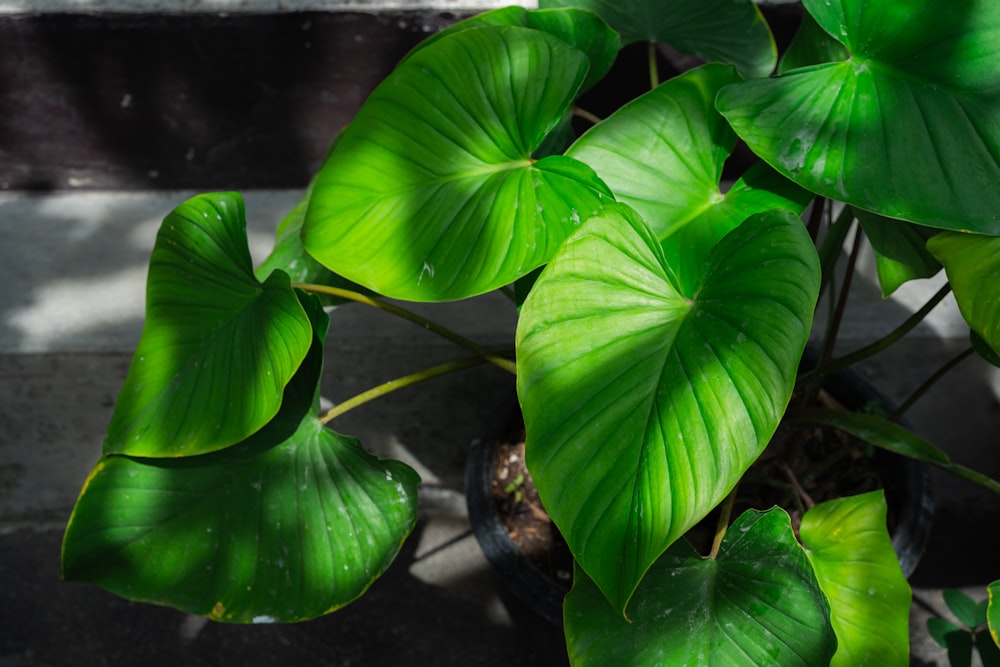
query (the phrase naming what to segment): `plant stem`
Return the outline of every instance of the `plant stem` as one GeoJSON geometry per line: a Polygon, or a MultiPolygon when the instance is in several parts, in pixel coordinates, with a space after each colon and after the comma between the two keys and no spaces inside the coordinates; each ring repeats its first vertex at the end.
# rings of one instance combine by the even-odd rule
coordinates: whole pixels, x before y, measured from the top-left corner
{"type": "Polygon", "coordinates": [[[307,292],[322,294],[338,297],[365,304],[402,318],[444,338],[457,345],[477,355],[483,359],[511,373],[516,375],[516,365],[514,361],[490,351],[446,328],[417,314],[382,300],[349,290],[322,285],[307,283],[296,283],[292,286],[307,292]]]}
{"type": "Polygon", "coordinates": [[[807,230],[814,243],[817,239],[828,201],[825,197],[816,197],[813,201],[813,208],[811,209],[809,219],[807,225],[807,230]]]}
{"type": "Polygon", "coordinates": [[[450,362],[416,372],[387,382],[354,396],[330,409],[320,418],[320,422],[325,424],[337,417],[359,406],[395,391],[420,382],[429,379],[486,363],[486,360],[481,357],[475,357],[463,360],[450,362]]]}
{"type": "Polygon", "coordinates": [[[912,315],[898,327],[883,338],[800,376],[799,381],[811,381],[833,373],[876,354],[886,349],[899,340],[920,323],[927,315],[951,290],[950,284],[945,284],[923,307],[912,315]]]}
{"type": "Polygon", "coordinates": [[[656,53],[656,46],[654,42],[648,42],[648,55],[649,69],[651,89],[656,88],[660,83],[656,53]]]}
{"type": "Polygon", "coordinates": [[[905,399],[889,417],[890,421],[898,421],[909,409],[929,389],[943,376],[965,359],[974,353],[974,349],[970,346],[946,362],[905,399]]]}
{"type": "Polygon", "coordinates": [[[831,359],[846,308],[858,256],[860,252],[861,242],[863,235],[860,225],[857,225],[844,277],[836,303],[836,307],[827,328],[826,337],[819,365],[824,367],[831,359]]]}
{"type": "Polygon", "coordinates": [[[706,558],[712,559],[716,558],[720,549],[722,541],[727,531],[737,495],[738,486],[733,489],[720,506],[720,514],[711,550],[706,558]]]}
{"type": "Polygon", "coordinates": [[[602,120],[601,118],[586,110],[574,105],[572,112],[574,115],[587,121],[594,125],[599,124],[602,120]]]}

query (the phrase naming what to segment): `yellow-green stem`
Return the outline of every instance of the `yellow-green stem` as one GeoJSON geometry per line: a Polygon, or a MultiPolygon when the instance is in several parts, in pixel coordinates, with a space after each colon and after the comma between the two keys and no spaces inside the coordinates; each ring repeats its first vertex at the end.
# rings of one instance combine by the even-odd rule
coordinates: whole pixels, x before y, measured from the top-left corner
{"type": "Polygon", "coordinates": [[[320,422],[325,424],[334,419],[359,406],[397,390],[420,382],[429,379],[486,363],[486,359],[479,357],[450,362],[426,369],[389,381],[355,396],[337,405],[328,411],[320,418],[320,422]]]}
{"type": "Polygon", "coordinates": [[[660,82],[658,70],[658,65],[656,51],[656,46],[654,42],[649,42],[648,47],[648,55],[650,79],[651,89],[656,88],[660,82]]]}
{"type": "Polygon", "coordinates": [[[294,283],[292,286],[307,292],[337,297],[368,305],[393,315],[397,316],[440,336],[477,355],[486,361],[516,375],[516,366],[515,362],[483,347],[440,325],[417,314],[377,298],[349,290],[323,285],[307,283],[294,283]]]}
{"type": "Polygon", "coordinates": [[[735,502],[738,486],[733,489],[720,506],[720,513],[716,531],[710,553],[706,556],[710,559],[716,558],[721,547],[721,543],[727,531],[735,502]]]}

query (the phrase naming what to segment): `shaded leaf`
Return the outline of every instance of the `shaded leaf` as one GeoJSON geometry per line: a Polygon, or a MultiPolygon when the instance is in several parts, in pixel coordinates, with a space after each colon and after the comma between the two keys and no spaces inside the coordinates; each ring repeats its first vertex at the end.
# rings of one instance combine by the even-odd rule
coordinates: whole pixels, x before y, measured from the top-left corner
{"type": "Polygon", "coordinates": [[[934,229],[880,216],[861,210],[855,210],[855,214],[870,242],[875,253],[876,267],[883,297],[888,297],[900,286],[910,280],[928,278],[937,274],[942,266],[926,248],[926,241],[938,232],[934,229]]]}
{"type": "Polygon", "coordinates": [[[1000,138],[1000,4],[986,0],[957,3],[914,3],[903,0],[844,0],[835,3],[807,0],[803,3],[822,28],[850,50],[849,60],[793,70],[780,77],[733,84],[720,91],[717,107],[754,152],[792,180],[813,192],[883,215],[938,228],[1000,234],[1000,138]]]}
{"type": "Polygon", "coordinates": [[[808,335],[819,282],[816,252],[801,222],[789,211],[775,211],[751,218],[723,239],[708,259],[696,290],[681,292],[653,234],[634,213],[621,206],[594,218],[566,242],[543,272],[522,307],[517,333],[518,388],[527,430],[526,460],[543,502],[582,567],[619,611],[624,609],[636,585],[665,548],[719,503],[766,445],[787,405],[799,359],[808,335]]]}
{"type": "Polygon", "coordinates": [[[911,592],[892,545],[886,521],[887,511],[883,492],[879,490],[856,496],[836,499],[813,506],[803,517],[800,528],[800,537],[821,588],[830,604],[832,624],[838,640],[837,652],[829,664],[833,667],[852,667],[856,665],[905,666],[909,664],[909,620],[911,592]]]}
{"type": "Polygon", "coordinates": [[[986,622],[987,601],[978,603],[961,591],[945,587],[942,591],[943,598],[948,608],[963,625],[970,629],[975,629],[986,622]]]}
{"type": "Polygon", "coordinates": [[[364,451],[356,440],[325,429],[316,417],[314,402],[322,367],[322,335],[327,319],[312,297],[309,308],[318,328],[309,357],[287,388],[282,410],[268,425],[242,443],[215,453],[179,459],[150,459],[106,454],[92,471],[66,528],[61,562],[65,578],[90,581],[129,599],[163,604],[220,621],[246,623],[299,621],[328,613],[355,599],[384,571],[415,524],[418,475],[398,461],[382,461],[364,451]]]}
{"type": "Polygon", "coordinates": [[[652,0],[540,0],[540,7],[558,7],[573,6],[593,10],[605,19],[621,36],[623,45],[638,42],[665,42],[680,51],[694,55],[708,61],[734,64],[745,77],[768,76],[774,68],[777,57],[776,47],[769,28],[758,8],[749,0],[678,0],[669,4],[652,0]]]}
{"type": "Polygon", "coordinates": [[[995,366],[1000,367],[1000,355],[996,352],[974,331],[970,329],[970,342],[975,352],[983,359],[995,366]]]}
{"type": "MultiPolygon", "coordinates": [[[[314,283],[362,292],[366,292],[365,288],[355,284],[332,272],[308,254],[302,244],[301,233],[307,207],[312,191],[312,182],[305,193],[293,209],[279,223],[276,233],[275,246],[270,254],[255,271],[258,280],[266,280],[275,269],[285,272],[293,283],[314,283]]],[[[338,305],[344,303],[343,299],[323,295],[319,297],[325,305],[338,305]]]]}
{"type": "Polygon", "coordinates": [[[240,442],[267,423],[279,410],[284,389],[308,351],[312,335],[309,321],[283,271],[273,272],[262,284],[254,276],[247,241],[243,200],[236,192],[199,195],[180,205],[163,220],[151,257],[146,296],[146,319],[140,340],[115,408],[104,445],[104,453],[124,453],[141,456],[182,456],[206,453],[240,442]]]}
{"type": "Polygon", "coordinates": [[[544,263],[572,230],[601,206],[608,191],[590,169],[561,155],[535,161],[531,156],[565,115],[589,68],[587,55],[545,32],[517,27],[502,28],[480,27],[451,34],[415,52],[375,90],[342,136],[319,174],[307,212],[303,238],[306,249],[324,265],[351,280],[387,296],[420,301],[452,300],[480,294],[510,283],[544,263]]]}
{"type": "Polygon", "coordinates": [[[927,627],[929,635],[943,648],[947,648],[948,642],[947,636],[951,633],[958,632],[967,632],[964,629],[946,619],[938,617],[932,617],[927,620],[927,627]]]}
{"type": "Polygon", "coordinates": [[[842,61],[849,57],[849,53],[845,47],[821,28],[808,12],[803,12],[801,23],[779,64],[778,73],[782,74],[797,68],[825,63],[842,61]]]}
{"type": "Polygon", "coordinates": [[[825,600],[809,564],[794,537],[787,513],[777,508],[764,513],[749,510],[736,520],[724,537],[717,559],[702,559],[683,539],[672,546],[653,566],[636,592],[630,607],[631,623],[625,621],[605,602],[598,587],[577,567],[574,585],[565,602],[565,629],[572,665],[627,665],[631,667],[682,665],[733,667],[745,665],[826,665],[836,646],[825,600]]]}
{"type": "Polygon", "coordinates": [[[932,464],[946,464],[951,461],[946,454],[908,429],[880,415],[819,408],[809,408],[790,413],[786,421],[790,424],[821,424],[838,428],[862,440],[892,452],[932,464]]]}

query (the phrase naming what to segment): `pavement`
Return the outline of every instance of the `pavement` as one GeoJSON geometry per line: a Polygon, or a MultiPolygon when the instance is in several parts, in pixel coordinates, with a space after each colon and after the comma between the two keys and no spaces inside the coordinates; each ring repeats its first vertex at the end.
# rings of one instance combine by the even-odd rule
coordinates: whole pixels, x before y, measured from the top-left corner
{"type": "MultiPolygon", "coordinates": [[[[557,666],[565,662],[561,634],[511,603],[471,534],[464,504],[463,477],[466,451],[512,388],[508,375],[483,366],[396,393],[344,416],[338,427],[378,454],[403,458],[422,474],[420,522],[392,567],[360,600],[320,620],[285,626],[234,626],[211,623],[173,610],[123,601],[90,584],[60,581],[59,547],[65,522],[85,477],[99,457],[103,434],[141,329],[146,262],[160,219],[192,192],[63,192],[43,194],[0,193],[0,578],[0,667],[91,665],[310,665],[557,666]]],[[[986,583],[1000,577],[996,557],[1000,500],[968,483],[934,472],[937,515],[931,541],[911,581],[915,591],[912,619],[912,665],[947,665],[946,655],[926,636],[926,618],[943,610],[940,588],[959,587],[982,599],[986,583]]],[[[388,315],[353,305],[333,313],[323,394],[335,402],[389,379],[456,356],[448,343],[388,315]]],[[[959,461],[999,478],[1000,372],[972,358],[943,380],[909,415],[914,428],[959,461]]],[[[862,373],[895,401],[902,399],[924,376],[965,345],[965,330],[950,299],[902,344],[862,367],[862,373]]],[[[509,344],[516,316],[506,299],[494,294],[460,303],[417,308],[486,346],[509,344]]],[[[849,309],[843,347],[851,347],[884,333],[936,289],[933,284],[909,286],[889,304],[891,323],[873,309],[881,301],[868,270],[860,276],[864,293],[849,309]]],[[[252,251],[259,261],[269,250],[273,226],[295,202],[298,192],[257,190],[245,193],[252,251]]]]}

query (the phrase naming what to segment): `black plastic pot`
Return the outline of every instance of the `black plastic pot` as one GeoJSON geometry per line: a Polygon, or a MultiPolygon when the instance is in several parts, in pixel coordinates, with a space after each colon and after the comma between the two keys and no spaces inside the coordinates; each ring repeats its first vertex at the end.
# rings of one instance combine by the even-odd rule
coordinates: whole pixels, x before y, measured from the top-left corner
{"type": "MultiPolygon", "coordinates": [[[[509,537],[496,506],[493,495],[493,474],[498,448],[517,434],[522,425],[518,403],[513,398],[497,412],[495,420],[486,428],[483,436],[473,441],[466,469],[466,491],[468,511],[475,535],[487,559],[494,567],[514,601],[557,627],[562,624],[562,603],[566,589],[546,573],[537,568],[509,537]]],[[[892,542],[904,574],[909,577],[916,568],[929,538],[934,508],[929,467],[915,460],[878,449],[874,456],[884,487],[889,511],[895,520],[892,542]]],[[[843,371],[832,375],[824,383],[824,389],[847,409],[857,411],[875,404],[888,415],[896,408],[869,383],[853,371],[843,371]]],[[[806,351],[805,364],[815,359],[814,353],[806,351]]]]}

